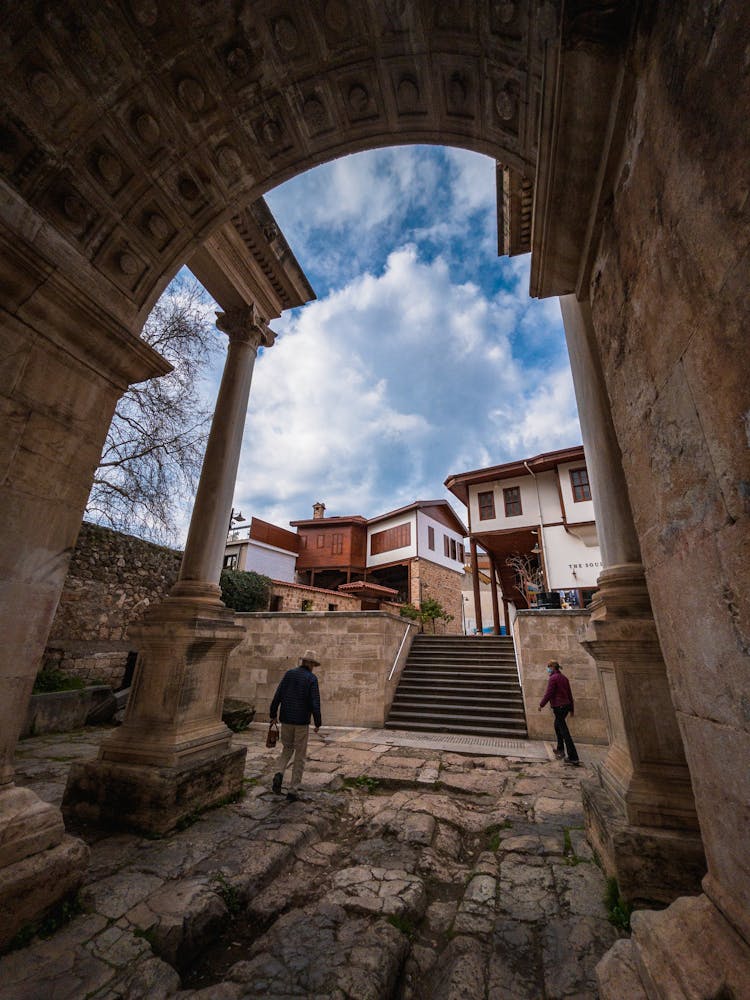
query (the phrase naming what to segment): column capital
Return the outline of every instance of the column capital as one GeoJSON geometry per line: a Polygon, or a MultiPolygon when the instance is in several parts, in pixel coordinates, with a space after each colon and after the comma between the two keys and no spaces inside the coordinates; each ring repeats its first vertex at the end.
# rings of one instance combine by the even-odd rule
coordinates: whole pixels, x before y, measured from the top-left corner
{"type": "Polygon", "coordinates": [[[276,336],[258,310],[256,305],[250,304],[246,306],[231,308],[221,312],[216,312],[216,325],[218,329],[227,334],[230,340],[248,344],[256,350],[260,346],[269,347],[273,345],[276,336]]]}

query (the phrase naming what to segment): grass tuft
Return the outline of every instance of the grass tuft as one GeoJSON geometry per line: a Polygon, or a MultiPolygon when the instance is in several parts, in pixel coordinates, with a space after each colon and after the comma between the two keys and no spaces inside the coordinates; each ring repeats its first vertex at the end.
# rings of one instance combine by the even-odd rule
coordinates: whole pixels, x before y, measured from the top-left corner
{"type": "Polygon", "coordinates": [[[608,919],[614,926],[626,932],[630,932],[630,920],[633,908],[620,894],[618,883],[615,877],[610,877],[607,881],[606,891],[604,900],[608,911],[608,919]]]}
{"type": "Polygon", "coordinates": [[[48,911],[46,915],[39,920],[22,927],[6,946],[5,952],[13,951],[27,946],[35,936],[44,939],[48,939],[57,931],[68,923],[83,911],[79,896],[76,894],[60,901],[48,911]]]}
{"type": "Polygon", "coordinates": [[[406,917],[401,915],[389,915],[386,921],[411,940],[414,938],[416,931],[414,926],[410,920],[406,917]]]}
{"type": "Polygon", "coordinates": [[[380,780],[366,775],[361,775],[355,778],[344,778],[344,785],[348,787],[354,787],[365,791],[369,794],[374,793],[380,785],[380,780]]]}
{"type": "Polygon", "coordinates": [[[223,872],[218,872],[213,875],[211,882],[214,889],[224,902],[229,912],[232,917],[236,916],[241,910],[241,901],[239,893],[236,887],[231,884],[223,872]]]}

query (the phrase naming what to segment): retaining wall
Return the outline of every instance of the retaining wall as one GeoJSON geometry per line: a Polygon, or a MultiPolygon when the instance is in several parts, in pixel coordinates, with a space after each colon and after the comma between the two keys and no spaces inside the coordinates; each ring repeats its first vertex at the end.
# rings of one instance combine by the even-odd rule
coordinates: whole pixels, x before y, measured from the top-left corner
{"type": "Polygon", "coordinates": [[[608,740],[606,725],[595,662],[580,644],[590,617],[588,611],[519,610],[513,625],[514,638],[530,739],[554,740],[553,718],[551,709],[547,706],[539,713],[538,705],[544,694],[548,678],[546,667],[548,661],[554,659],[558,661],[570,682],[575,704],[575,713],[569,727],[574,740],[584,743],[606,744],[608,740]]]}
{"type": "Polygon", "coordinates": [[[285,671],[297,665],[301,654],[307,648],[315,649],[321,662],[315,672],[320,683],[323,725],[383,727],[417,626],[390,612],[336,612],[237,614],[236,620],[247,628],[247,636],[229,657],[227,695],[248,701],[256,707],[256,720],[265,720],[276,688],[285,671]],[[401,649],[392,679],[387,679],[408,629],[408,636],[401,649]]]}

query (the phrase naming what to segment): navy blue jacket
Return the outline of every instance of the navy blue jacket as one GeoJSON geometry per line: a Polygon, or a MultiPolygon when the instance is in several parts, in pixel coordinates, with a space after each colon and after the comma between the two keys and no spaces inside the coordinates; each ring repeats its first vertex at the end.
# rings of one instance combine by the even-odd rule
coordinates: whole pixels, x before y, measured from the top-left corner
{"type": "Polygon", "coordinates": [[[318,682],[313,672],[301,665],[286,672],[277,689],[270,707],[270,716],[275,719],[280,703],[281,707],[280,719],[281,723],[300,725],[309,725],[311,713],[317,727],[321,726],[320,700],[318,682]]]}

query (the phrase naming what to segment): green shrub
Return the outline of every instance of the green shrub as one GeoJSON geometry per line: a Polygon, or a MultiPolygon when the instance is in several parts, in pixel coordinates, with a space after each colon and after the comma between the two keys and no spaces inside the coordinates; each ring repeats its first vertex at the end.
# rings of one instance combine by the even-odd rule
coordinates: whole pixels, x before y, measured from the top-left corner
{"type": "Polygon", "coordinates": [[[413,621],[418,621],[420,618],[420,610],[413,604],[409,602],[402,605],[398,611],[401,616],[413,621]]]}
{"type": "Polygon", "coordinates": [[[70,690],[79,690],[85,687],[85,682],[82,678],[69,675],[58,669],[52,668],[41,670],[36,677],[33,689],[33,693],[46,693],[70,690]]]}
{"type": "Polygon", "coordinates": [[[223,570],[220,579],[222,599],[227,607],[239,612],[266,611],[269,605],[272,582],[268,577],[252,571],[248,572],[231,570],[223,570]]]}

